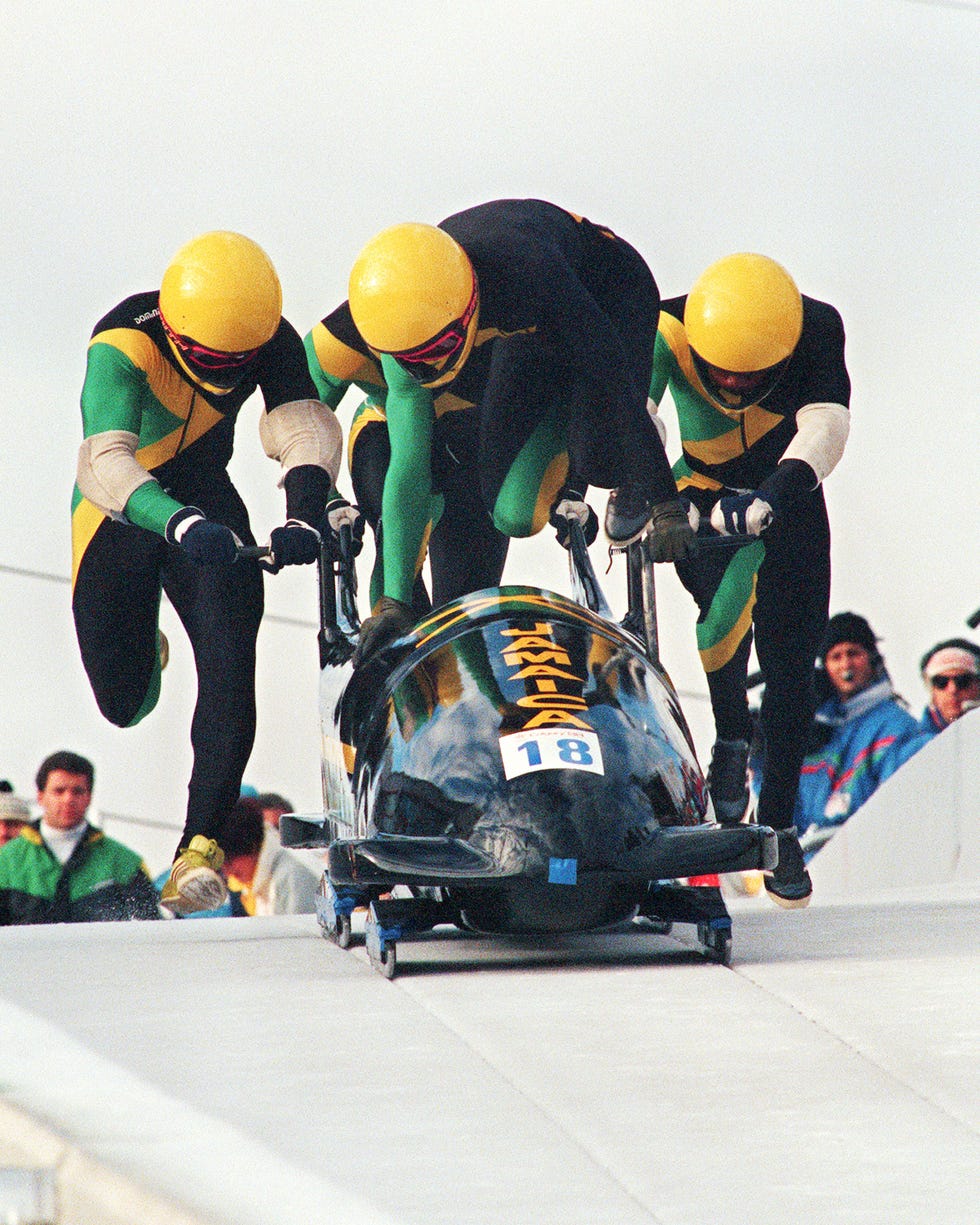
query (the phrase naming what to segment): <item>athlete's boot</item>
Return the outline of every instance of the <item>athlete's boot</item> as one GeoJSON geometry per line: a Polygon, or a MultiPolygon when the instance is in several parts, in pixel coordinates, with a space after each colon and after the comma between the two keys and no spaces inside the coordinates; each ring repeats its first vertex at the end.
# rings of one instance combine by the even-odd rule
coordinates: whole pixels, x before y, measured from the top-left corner
{"type": "Polygon", "coordinates": [[[214,909],[223,903],[227,895],[227,886],[220,872],[225,856],[215,840],[196,834],[187,847],[182,849],[173,863],[170,875],[161,892],[161,904],[178,915],[214,909]]]}
{"type": "Polygon", "coordinates": [[[747,770],[749,754],[749,743],[744,740],[728,740],[718,739],[712,748],[712,757],[707,774],[707,782],[717,821],[724,825],[733,825],[741,822],[747,811],[750,799],[747,770]]]}
{"type": "Polygon", "coordinates": [[[778,866],[765,876],[765,887],[772,900],[782,907],[789,909],[807,907],[812,893],[812,883],[806,868],[796,829],[792,828],[776,830],[779,853],[778,866]]]}
{"type": "Polygon", "coordinates": [[[620,548],[625,547],[641,536],[648,525],[654,509],[654,505],[645,487],[627,484],[610,492],[605,515],[605,532],[611,543],[620,548]]]}

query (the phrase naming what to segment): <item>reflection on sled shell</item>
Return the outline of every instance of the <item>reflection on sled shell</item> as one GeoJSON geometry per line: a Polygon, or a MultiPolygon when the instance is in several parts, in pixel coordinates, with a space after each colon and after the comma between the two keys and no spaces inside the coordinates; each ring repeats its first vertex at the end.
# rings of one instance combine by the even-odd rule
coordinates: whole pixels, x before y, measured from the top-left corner
{"type": "Polygon", "coordinates": [[[340,840],[330,850],[330,876],[338,884],[376,888],[398,882],[416,886],[439,885],[459,905],[465,924],[484,931],[533,932],[576,931],[611,925],[635,914],[651,881],[705,870],[707,791],[670,681],[618,627],[561,596],[522,586],[483,591],[444,607],[415,629],[412,645],[395,666],[363,667],[349,684],[340,705],[338,737],[356,750],[352,787],[362,839],[340,840]],[[697,866],[691,836],[697,827],[697,866]]]}

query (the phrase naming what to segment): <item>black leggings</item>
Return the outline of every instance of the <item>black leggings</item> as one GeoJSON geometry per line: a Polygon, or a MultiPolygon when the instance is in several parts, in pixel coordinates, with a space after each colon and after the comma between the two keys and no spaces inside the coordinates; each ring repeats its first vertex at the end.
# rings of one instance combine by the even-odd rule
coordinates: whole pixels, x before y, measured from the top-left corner
{"type": "MultiPolygon", "coordinates": [[[[547,416],[554,419],[563,433],[569,469],[575,481],[610,490],[632,480],[648,486],[660,502],[676,498],[676,487],[663,447],[646,408],[661,299],[654,277],[642,257],[624,240],[606,238],[597,230],[591,257],[580,278],[594,300],[612,324],[620,340],[622,366],[584,371],[570,366],[536,335],[520,334],[495,340],[487,381],[480,398],[480,474],[486,506],[500,509],[500,493],[524,446],[547,416]]],[[[529,489],[522,495],[525,503],[534,506],[536,490],[529,489]]]]}
{"type": "MultiPolygon", "coordinates": [[[[213,837],[237,799],[255,736],[255,647],[263,606],[262,572],[256,561],[240,561],[229,567],[200,565],[153,533],[106,518],[98,527],[80,562],[73,594],[73,613],[82,659],[101,713],[118,727],[132,726],[152,710],[160,693],[158,622],[161,591],[165,591],[189,637],[197,666],[198,694],[191,727],[193,762],[182,847],[196,834],[213,837]]],[[[194,501],[211,518],[230,527],[245,544],[254,544],[244,505],[232,485],[220,483],[206,493],[198,491],[194,501]]]]}
{"type": "MultiPolygon", "coordinates": [[[[421,578],[417,578],[412,596],[416,617],[462,596],[500,583],[508,550],[509,538],[495,528],[474,479],[475,409],[450,413],[437,421],[433,451],[433,487],[444,496],[445,510],[431,533],[428,550],[432,582],[431,604],[421,578]]],[[[370,524],[377,540],[385,476],[391,456],[387,425],[382,421],[370,421],[359,430],[351,459],[351,478],[356,502],[370,524]]],[[[382,541],[372,580],[372,603],[380,580],[382,541]]]]}
{"type": "MultiPolygon", "coordinates": [[[[762,537],[765,553],[757,574],[751,619],[734,653],[722,666],[706,672],[717,738],[750,740],[752,732],[746,689],[747,667],[753,639],[765,687],[760,713],[761,731],[764,739],[763,778],[758,807],[758,822],[776,828],[791,827],[800,773],[815,706],[813,682],[815,659],[827,621],[830,586],[830,548],[829,527],[822,493],[819,489],[773,524],[762,537]]],[[[676,563],[678,576],[697,601],[702,622],[727,573],[721,552],[703,550],[697,557],[676,563]]],[[[702,514],[709,513],[710,500],[697,499],[702,514]]]]}

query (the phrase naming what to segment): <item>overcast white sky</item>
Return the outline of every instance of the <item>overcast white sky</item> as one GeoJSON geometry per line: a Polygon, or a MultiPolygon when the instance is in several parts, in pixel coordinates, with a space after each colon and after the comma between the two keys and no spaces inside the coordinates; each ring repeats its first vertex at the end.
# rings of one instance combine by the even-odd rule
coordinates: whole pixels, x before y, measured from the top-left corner
{"type": "MultiPolygon", "coordinates": [[[[96,320],[126,294],[156,286],[174,250],[195,234],[215,227],[242,230],[264,245],[281,272],[287,316],[302,333],[345,296],[348,268],[363,242],[381,227],[407,218],[429,221],[494,197],[539,195],[614,227],[644,252],[665,297],[685,292],[704,266],[732,250],[761,250],[786,264],[805,293],[833,302],[844,316],[853,389],[851,442],[827,489],[834,543],[833,611],[851,608],[870,617],[898,686],[919,710],[918,656],[938,638],[968,631],[963,621],[978,605],[977,403],[980,5],[903,0],[646,0],[497,0],[492,4],[430,0],[133,3],[2,0],[4,36],[0,44],[2,267],[0,369],[6,448],[0,519],[0,775],[31,796],[34,767],[49,750],[70,746],[96,760],[98,805],[180,827],[190,766],[188,727],[195,689],[188,645],[168,608],[163,619],[174,650],[160,706],[137,730],[117,731],[99,716],[78,658],[65,584],[18,573],[69,574],[68,506],[80,433],[78,402],[88,337],[96,320]]],[[[260,636],[259,737],[246,781],[283,791],[302,809],[320,807],[314,631],[271,619],[260,636]]],[[[233,469],[261,539],[282,517],[276,470],[257,442],[258,400],[242,412],[233,469]]],[[[705,691],[693,639],[694,606],[665,567],[659,569],[664,660],[681,690],[705,691]]],[[[547,534],[513,550],[506,579],[568,589],[563,555],[547,534]]],[[[315,618],[313,570],[269,579],[266,608],[275,618],[315,618]]],[[[711,744],[703,701],[684,701],[701,750],[711,744]]],[[[604,581],[612,603],[622,604],[623,563],[604,581]]],[[[671,459],[677,455],[677,427],[668,411],[671,459]]],[[[156,862],[157,845],[127,837],[156,862]]]]}

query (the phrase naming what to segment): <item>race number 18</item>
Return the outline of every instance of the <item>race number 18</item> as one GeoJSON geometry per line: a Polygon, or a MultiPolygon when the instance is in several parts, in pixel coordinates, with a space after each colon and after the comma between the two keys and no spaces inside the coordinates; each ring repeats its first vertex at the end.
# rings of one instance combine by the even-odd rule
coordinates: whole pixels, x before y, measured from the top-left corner
{"type": "Polygon", "coordinates": [[[500,746],[505,775],[508,779],[528,773],[546,769],[576,769],[600,774],[604,772],[598,736],[594,732],[574,731],[566,729],[539,729],[525,732],[516,732],[500,738],[500,746]]]}

